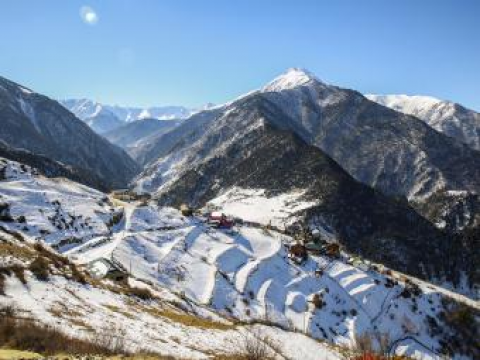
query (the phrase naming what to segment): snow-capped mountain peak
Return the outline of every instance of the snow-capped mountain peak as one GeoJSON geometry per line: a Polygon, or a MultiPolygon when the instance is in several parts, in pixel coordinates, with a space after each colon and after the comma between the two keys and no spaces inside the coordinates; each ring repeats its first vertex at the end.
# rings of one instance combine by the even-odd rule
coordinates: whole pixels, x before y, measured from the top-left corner
{"type": "Polygon", "coordinates": [[[290,89],[305,85],[313,81],[320,82],[316,76],[307,70],[298,68],[290,68],[283,74],[279,76],[265,86],[262,91],[266,92],[270,92],[279,91],[290,89]]]}
{"type": "Polygon", "coordinates": [[[414,96],[401,94],[397,95],[381,95],[367,94],[366,97],[371,100],[401,112],[404,112],[410,114],[414,113],[420,109],[430,107],[432,107],[444,102],[444,101],[430,96],[412,95],[414,96]]]}

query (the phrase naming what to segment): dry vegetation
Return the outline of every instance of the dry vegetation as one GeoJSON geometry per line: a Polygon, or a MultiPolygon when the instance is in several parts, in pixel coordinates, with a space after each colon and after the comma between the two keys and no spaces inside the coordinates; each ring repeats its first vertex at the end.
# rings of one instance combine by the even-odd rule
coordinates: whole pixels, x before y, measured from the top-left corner
{"type": "Polygon", "coordinates": [[[279,345],[275,343],[272,339],[267,336],[259,329],[253,329],[242,334],[242,341],[240,342],[238,351],[233,354],[228,354],[216,356],[214,360],[272,360],[279,356],[286,359],[281,350],[279,345]]]}
{"type": "Polygon", "coordinates": [[[137,307],[143,312],[147,313],[155,317],[165,318],[175,323],[181,324],[187,326],[199,328],[203,329],[216,330],[222,330],[224,331],[234,329],[236,326],[232,324],[223,323],[204,318],[187,313],[178,311],[173,309],[168,309],[164,307],[160,308],[151,306],[144,306],[138,305],[137,307]]]}
{"type": "Polygon", "coordinates": [[[44,325],[31,320],[24,319],[17,317],[13,308],[5,308],[0,310],[1,315],[0,320],[0,347],[17,349],[31,351],[47,355],[52,355],[61,353],[74,354],[96,354],[107,355],[126,354],[128,353],[122,343],[111,336],[109,337],[96,335],[88,339],[80,339],[74,338],[65,334],[53,327],[44,325]]]}
{"type": "Polygon", "coordinates": [[[349,360],[409,360],[410,358],[404,356],[392,355],[389,353],[391,348],[392,342],[388,334],[374,333],[375,334],[367,333],[355,336],[355,346],[345,353],[345,358],[349,360]]]}

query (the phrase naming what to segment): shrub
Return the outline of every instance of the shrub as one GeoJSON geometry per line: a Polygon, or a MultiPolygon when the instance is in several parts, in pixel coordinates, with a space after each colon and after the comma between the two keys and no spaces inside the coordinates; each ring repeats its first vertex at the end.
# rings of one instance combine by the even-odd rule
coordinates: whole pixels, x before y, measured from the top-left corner
{"type": "Polygon", "coordinates": [[[2,317],[8,317],[12,318],[15,317],[16,313],[16,309],[12,306],[10,305],[6,305],[8,306],[2,306],[4,307],[0,308],[0,313],[2,317]]]}
{"type": "Polygon", "coordinates": [[[10,214],[10,205],[7,203],[0,203],[0,221],[6,222],[10,222],[14,221],[10,214]]]}
{"type": "Polygon", "coordinates": [[[18,223],[26,223],[26,219],[25,216],[22,215],[18,217],[17,220],[18,223]]]}
{"type": "Polygon", "coordinates": [[[71,262],[70,267],[72,275],[72,279],[76,281],[81,284],[85,285],[87,282],[87,280],[85,274],[78,270],[77,266],[71,262]]]}
{"type": "Polygon", "coordinates": [[[29,266],[29,270],[33,273],[36,278],[41,281],[47,281],[49,278],[49,264],[47,260],[47,259],[42,256],[38,256],[29,266]]]}
{"type": "Polygon", "coordinates": [[[57,329],[53,327],[43,325],[31,320],[16,318],[14,314],[10,316],[2,316],[7,312],[0,310],[1,315],[0,320],[0,347],[5,346],[16,349],[37,352],[42,354],[51,355],[62,353],[81,355],[103,355],[126,354],[125,348],[120,348],[121,341],[109,344],[116,345],[115,348],[110,348],[101,343],[105,339],[101,336],[96,336],[90,340],[80,340],[64,334],[57,329]]]}
{"type": "Polygon", "coordinates": [[[247,360],[263,360],[274,359],[277,352],[279,352],[276,345],[272,341],[269,337],[265,336],[258,330],[253,330],[250,332],[246,332],[243,336],[243,340],[241,346],[240,353],[227,358],[247,360]]]}
{"type": "Polygon", "coordinates": [[[4,274],[0,272],[0,296],[4,296],[5,294],[5,276],[4,274]]]}
{"type": "Polygon", "coordinates": [[[400,357],[393,357],[389,355],[389,349],[391,345],[390,336],[387,334],[376,333],[372,334],[368,333],[364,333],[355,336],[355,345],[354,349],[355,355],[349,358],[352,360],[388,360],[403,359],[400,357]]]}
{"type": "Polygon", "coordinates": [[[49,260],[53,263],[56,268],[61,268],[70,264],[69,260],[65,257],[58,254],[52,251],[45,247],[42,243],[38,242],[33,246],[35,250],[40,253],[40,255],[49,260]]]}
{"type": "Polygon", "coordinates": [[[10,267],[10,268],[15,275],[21,283],[25,285],[27,282],[26,280],[24,270],[25,272],[25,268],[19,265],[14,265],[10,267]]]}
{"type": "Polygon", "coordinates": [[[4,266],[0,267],[0,295],[5,295],[4,291],[5,289],[5,284],[6,276],[11,276],[12,274],[16,276],[22,283],[22,284],[26,284],[27,283],[24,272],[25,269],[22,266],[18,265],[13,265],[9,266],[4,266]]]}
{"type": "Polygon", "coordinates": [[[323,307],[325,304],[320,294],[314,294],[312,301],[313,305],[314,303],[315,308],[319,309],[323,308],[323,307]]]}
{"type": "Polygon", "coordinates": [[[123,212],[120,212],[112,214],[112,217],[108,223],[107,226],[111,228],[112,227],[115,225],[119,224],[123,218],[124,215],[123,212]]]}

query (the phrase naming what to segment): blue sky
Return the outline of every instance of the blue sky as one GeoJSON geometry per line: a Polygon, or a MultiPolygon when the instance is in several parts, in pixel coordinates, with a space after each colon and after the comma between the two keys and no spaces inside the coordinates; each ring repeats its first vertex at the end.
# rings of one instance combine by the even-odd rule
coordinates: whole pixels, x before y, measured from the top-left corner
{"type": "Polygon", "coordinates": [[[425,94],[456,101],[480,111],[480,0],[269,0],[84,0],[0,0],[0,35],[0,74],[55,98],[87,97],[108,103],[143,106],[173,104],[197,106],[207,102],[221,103],[264,84],[290,67],[303,67],[313,72],[324,81],[368,93],[392,93],[425,94]],[[81,9],[85,6],[92,8],[97,16],[87,15],[89,22],[81,17],[81,9]]]}

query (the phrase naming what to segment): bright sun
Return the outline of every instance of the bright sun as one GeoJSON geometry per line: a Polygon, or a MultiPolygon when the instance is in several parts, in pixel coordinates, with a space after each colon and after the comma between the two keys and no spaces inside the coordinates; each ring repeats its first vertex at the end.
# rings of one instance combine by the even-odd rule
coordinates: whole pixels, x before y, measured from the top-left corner
{"type": "Polygon", "coordinates": [[[99,18],[97,14],[91,7],[87,6],[82,6],[80,10],[80,15],[82,19],[85,23],[90,25],[94,25],[98,22],[99,18]]]}

